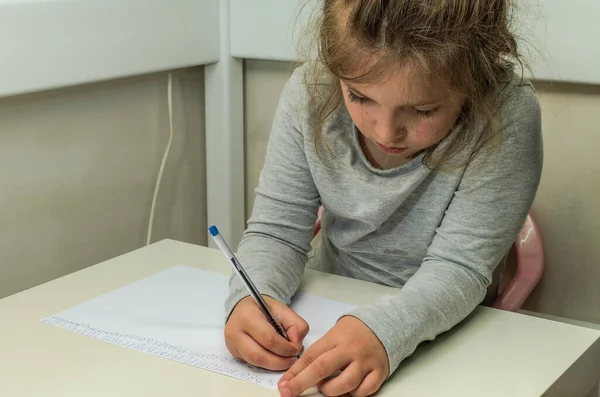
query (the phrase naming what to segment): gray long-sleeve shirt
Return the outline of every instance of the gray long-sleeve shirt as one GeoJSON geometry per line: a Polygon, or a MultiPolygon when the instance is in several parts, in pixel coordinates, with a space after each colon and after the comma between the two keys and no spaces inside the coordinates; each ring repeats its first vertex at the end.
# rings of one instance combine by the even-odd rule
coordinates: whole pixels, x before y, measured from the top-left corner
{"type": "MultiPolygon", "coordinates": [[[[360,149],[353,123],[343,103],[329,117],[323,127],[323,135],[329,147],[321,145],[317,154],[314,139],[318,110],[307,106],[308,97],[303,75],[307,66],[300,66],[293,74],[283,90],[274,119],[265,162],[256,191],[255,205],[237,254],[260,291],[287,304],[298,288],[306,265],[319,205],[323,204],[322,239],[315,253],[312,266],[346,276],[399,288],[397,292],[349,313],[364,322],[380,339],[388,355],[391,374],[420,343],[448,330],[468,316],[483,299],[492,280],[492,273],[514,241],[532,204],[540,179],[543,158],[540,109],[536,94],[529,83],[515,79],[512,92],[500,107],[501,141],[493,157],[487,161],[479,161],[477,157],[457,169],[444,170],[430,169],[422,164],[420,156],[397,168],[382,170],[372,167],[360,149]]],[[[247,292],[236,277],[232,277],[226,307],[227,315],[247,292]]],[[[457,158],[468,159],[473,145],[467,144],[457,158]]],[[[480,117],[477,129],[483,125],[480,117]]]]}

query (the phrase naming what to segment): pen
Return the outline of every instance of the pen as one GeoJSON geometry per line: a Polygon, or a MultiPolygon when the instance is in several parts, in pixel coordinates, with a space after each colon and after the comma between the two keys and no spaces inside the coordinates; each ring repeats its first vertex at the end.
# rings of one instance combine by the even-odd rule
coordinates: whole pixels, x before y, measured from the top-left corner
{"type": "Polygon", "coordinates": [[[284,329],[282,327],[273,316],[267,304],[253,283],[250,278],[225,241],[218,231],[217,227],[213,225],[209,227],[209,231],[213,239],[227,260],[230,261],[234,270],[257,303],[259,307],[269,322],[275,329],[278,333],[288,341],[290,340],[284,329]]]}

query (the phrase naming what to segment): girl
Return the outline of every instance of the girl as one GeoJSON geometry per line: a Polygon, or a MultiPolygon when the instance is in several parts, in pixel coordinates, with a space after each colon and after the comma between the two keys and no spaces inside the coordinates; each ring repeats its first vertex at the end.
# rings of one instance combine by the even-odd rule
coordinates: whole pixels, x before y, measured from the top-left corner
{"type": "Polygon", "coordinates": [[[512,71],[519,62],[516,40],[509,29],[510,13],[509,0],[323,0],[319,29],[319,60],[297,68],[286,85],[279,101],[252,215],[237,254],[291,338],[289,342],[276,333],[236,277],[232,277],[226,308],[228,315],[225,331],[226,345],[233,355],[256,366],[274,370],[287,370],[279,384],[280,396],[293,397],[315,385],[326,395],[366,396],[374,393],[417,346],[458,324],[493,292],[494,276],[530,210],[540,179],[542,160],[540,107],[532,86],[512,71]],[[334,328],[297,358],[309,325],[288,307],[304,273],[318,209],[322,204],[322,237],[308,266],[346,276],[399,288],[396,294],[359,308],[338,320],[334,328]]]}

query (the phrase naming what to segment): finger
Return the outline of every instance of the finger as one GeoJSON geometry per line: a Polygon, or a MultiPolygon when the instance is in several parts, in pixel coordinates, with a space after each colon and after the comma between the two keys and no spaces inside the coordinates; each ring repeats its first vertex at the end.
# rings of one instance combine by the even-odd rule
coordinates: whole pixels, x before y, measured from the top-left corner
{"type": "Polygon", "coordinates": [[[236,348],[232,349],[231,348],[230,352],[235,358],[240,360],[245,361],[242,356],[238,349],[236,348]]]}
{"type": "Polygon", "coordinates": [[[305,320],[290,309],[287,309],[285,313],[281,313],[281,316],[279,320],[281,325],[286,331],[291,342],[299,347],[309,331],[309,325],[305,320]]]}
{"type": "Polygon", "coordinates": [[[323,339],[321,339],[316,342],[302,355],[301,355],[299,360],[289,369],[283,375],[278,383],[281,385],[284,382],[286,382],[293,378],[305,368],[315,361],[318,357],[330,350],[332,350],[335,346],[323,339]]]}
{"type": "Polygon", "coordinates": [[[301,347],[302,343],[308,332],[308,326],[304,327],[303,325],[293,325],[287,328],[282,325],[287,333],[291,343],[295,345],[297,348],[301,347]]]}
{"type": "Polygon", "coordinates": [[[295,376],[279,386],[284,396],[283,390],[289,390],[289,396],[298,396],[311,387],[316,385],[321,381],[332,375],[342,368],[348,365],[350,359],[339,349],[333,349],[320,356],[309,365],[302,370],[295,376]]]}
{"type": "Polygon", "coordinates": [[[295,357],[290,357],[288,358],[279,356],[267,350],[259,344],[251,337],[245,334],[241,334],[238,340],[237,348],[242,360],[254,366],[274,371],[282,371],[291,367],[298,359],[295,357]]]}
{"type": "Polygon", "coordinates": [[[255,319],[251,321],[248,325],[244,327],[246,333],[265,349],[277,355],[284,357],[296,357],[299,352],[299,347],[278,334],[274,327],[264,318],[260,318],[259,320],[255,319]]]}
{"type": "Polygon", "coordinates": [[[226,327],[224,332],[225,336],[225,343],[226,347],[233,357],[234,357],[243,361],[241,354],[238,350],[238,345],[237,341],[239,338],[236,333],[232,331],[227,327],[226,327]]]}
{"type": "Polygon", "coordinates": [[[332,379],[325,381],[319,385],[319,391],[323,394],[329,396],[338,396],[357,389],[367,374],[369,373],[363,370],[359,364],[355,362],[353,362],[341,372],[341,374],[332,379]]]}
{"type": "Polygon", "coordinates": [[[364,378],[359,386],[354,390],[348,393],[352,397],[366,397],[371,395],[378,391],[382,384],[384,379],[380,373],[376,371],[372,371],[364,378]]]}

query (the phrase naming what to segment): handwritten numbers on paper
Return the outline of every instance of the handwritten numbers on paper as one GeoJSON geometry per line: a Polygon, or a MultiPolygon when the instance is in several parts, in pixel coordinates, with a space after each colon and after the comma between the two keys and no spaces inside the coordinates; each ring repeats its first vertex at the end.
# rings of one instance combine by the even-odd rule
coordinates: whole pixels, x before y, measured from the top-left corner
{"type": "Polygon", "coordinates": [[[86,324],[74,322],[57,316],[53,316],[41,321],[47,324],[125,347],[144,352],[196,367],[230,376],[269,388],[276,388],[279,373],[266,370],[249,365],[235,358],[216,354],[199,353],[175,345],[149,338],[145,338],[139,335],[111,332],[92,327],[86,324]]]}

